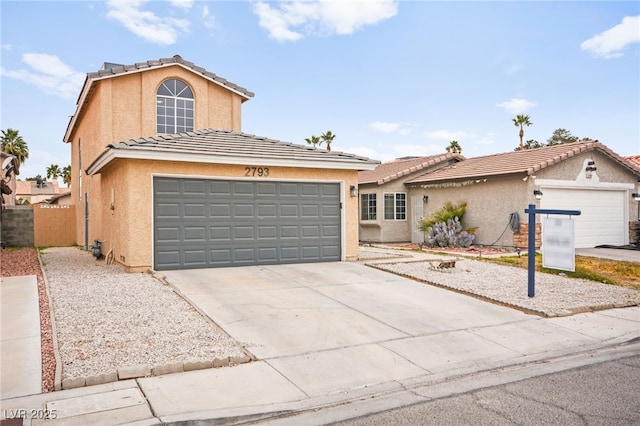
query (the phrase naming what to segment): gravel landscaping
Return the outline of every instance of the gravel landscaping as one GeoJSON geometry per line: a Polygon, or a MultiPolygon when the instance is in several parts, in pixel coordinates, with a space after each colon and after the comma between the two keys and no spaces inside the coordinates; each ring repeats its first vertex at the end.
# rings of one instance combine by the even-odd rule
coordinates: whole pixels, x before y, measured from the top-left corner
{"type": "Polygon", "coordinates": [[[373,267],[485,299],[493,302],[549,317],[561,316],[597,310],[640,305],[640,289],[600,283],[592,281],[538,272],[535,275],[535,298],[528,297],[528,273],[526,269],[455,256],[442,256],[404,251],[399,251],[399,255],[404,257],[392,260],[373,260],[382,250],[374,248],[360,247],[360,258],[366,264],[373,267]],[[455,268],[438,268],[441,261],[455,259],[455,268]],[[412,257],[406,257],[410,252],[412,257]]]}

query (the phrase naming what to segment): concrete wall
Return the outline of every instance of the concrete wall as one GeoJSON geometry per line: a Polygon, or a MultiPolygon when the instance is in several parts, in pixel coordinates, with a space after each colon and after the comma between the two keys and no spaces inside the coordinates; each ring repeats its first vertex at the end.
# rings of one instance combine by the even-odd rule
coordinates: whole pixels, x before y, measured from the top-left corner
{"type": "MultiPolygon", "coordinates": [[[[89,197],[90,210],[101,218],[101,225],[95,228],[90,226],[90,244],[95,239],[103,240],[103,253],[113,250],[114,259],[130,271],[145,271],[153,266],[153,191],[152,184],[154,175],[209,178],[222,177],[233,179],[245,179],[245,165],[230,165],[119,159],[106,166],[101,173],[102,191],[101,197],[89,197]]],[[[349,185],[357,185],[357,172],[350,170],[335,170],[280,167],[269,167],[270,171],[269,177],[260,180],[291,180],[330,181],[343,183],[344,191],[343,198],[345,254],[347,260],[357,259],[358,254],[358,198],[349,196],[349,185]]]]}
{"type": "Polygon", "coordinates": [[[70,205],[37,204],[33,206],[33,223],[34,245],[38,247],[55,247],[72,246],[76,243],[75,226],[75,217],[76,205],[70,205]]]}
{"type": "Polygon", "coordinates": [[[32,206],[6,206],[1,209],[0,236],[1,241],[7,246],[20,247],[34,247],[34,216],[32,206]]]}

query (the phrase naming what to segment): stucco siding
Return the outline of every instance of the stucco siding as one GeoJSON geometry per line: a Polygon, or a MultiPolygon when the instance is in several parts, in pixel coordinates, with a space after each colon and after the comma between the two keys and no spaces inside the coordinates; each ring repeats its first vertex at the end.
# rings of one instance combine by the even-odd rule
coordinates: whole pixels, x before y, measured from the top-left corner
{"type": "MultiPolygon", "coordinates": [[[[237,179],[245,179],[245,165],[229,165],[133,160],[116,160],[102,171],[104,192],[101,200],[97,203],[102,211],[104,220],[100,230],[106,235],[99,237],[105,239],[104,252],[112,250],[116,261],[132,271],[143,271],[152,267],[153,251],[153,238],[152,183],[154,175],[161,175],[185,177],[227,177],[237,179]],[[111,188],[115,189],[114,208],[110,210],[111,188]]],[[[270,175],[264,180],[299,180],[330,181],[343,183],[345,256],[348,261],[358,257],[358,238],[357,199],[349,196],[349,186],[357,184],[357,172],[348,170],[302,169],[283,167],[269,167],[270,175]]]]}
{"type": "Polygon", "coordinates": [[[451,202],[455,204],[467,203],[467,209],[462,223],[464,228],[477,227],[474,244],[491,244],[511,246],[513,239],[513,232],[508,228],[510,212],[518,212],[521,222],[524,221],[524,209],[528,205],[527,194],[528,183],[519,178],[511,179],[489,179],[481,182],[463,186],[441,187],[413,188],[411,193],[425,194],[429,196],[428,201],[424,206],[424,217],[429,218],[447,202],[451,202]]]}

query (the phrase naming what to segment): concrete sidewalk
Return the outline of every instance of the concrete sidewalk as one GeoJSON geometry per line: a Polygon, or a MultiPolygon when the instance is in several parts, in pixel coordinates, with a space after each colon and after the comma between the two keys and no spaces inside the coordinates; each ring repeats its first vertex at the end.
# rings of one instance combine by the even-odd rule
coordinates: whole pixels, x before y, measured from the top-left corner
{"type": "MultiPolygon", "coordinates": [[[[640,337],[640,306],[547,319],[493,304],[354,263],[330,263],[165,272],[166,279],[196,307],[208,315],[233,337],[246,343],[259,360],[238,366],[185,372],[21,397],[2,397],[1,408],[3,417],[30,416],[32,424],[40,424],[44,415],[57,418],[47,424],[154,424],[219,419],[231,424],[351,403],[409,389],[425,389],[462,377],[552,359],[564,359],[575,354],[603,351],[640,337]]],[[[640,352],[640,344],[623,345],[627,351],[640,352]]],[[[322,424],[307,413],[305,423],[322,424]]]]}
{"type": "Polygon", "coordinates": [[[39,300],[36,275],[5,277],[0,278],[0,301],[1,305],[0,324],[0,395],[4,399],[40,393],[42,389],[42,373],[39,300]]]}

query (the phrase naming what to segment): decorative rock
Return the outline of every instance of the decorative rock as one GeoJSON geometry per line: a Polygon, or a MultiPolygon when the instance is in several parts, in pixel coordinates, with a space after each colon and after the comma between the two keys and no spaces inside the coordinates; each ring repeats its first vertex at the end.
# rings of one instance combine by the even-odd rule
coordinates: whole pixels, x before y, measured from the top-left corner
{"type": "Polygon", "coordinates": [[[220,358],[215,358],[213,361],[213,368],[225,367],[229,365],[229,358],[225,358],[219,359],[220,358]]]}
{"type": "Polygon", "coordinates": [[[81,377],[77,378],[69,378],[62,380],[62,388],[65,389],[70,389],[77,388],[85,386],[85,379],[84,377],[81,377]]]}
{"type": "Polygon", "coordinates": [[[118,376],[119,380],[143,377],[151,375],[151,367],[148,365],[135,365],[133,366],[123,367],[118,369],[118,376]]]}
{"type": "Polygon", "coordinates": [[[98,385],[118,381],[118,374],[115,370],[110,372],[98,374],[97,376],[90,376],[86,378],[86,386],[98,385]]]}
{"type": "Polygon", "coordinates": [[[190,371],[203,369],[212,368],[214,362],[210,361],[189,361],[184,363],[183,367],[184,371],[190,371]]]}
{"type": "Polygon", "coordinates": [[[153,376],[157,376],[167,374],[182,372],[184,371],[183,363],[177,361],[177,363],[161,365],[153,368],[152,373],[153,376]]]}

